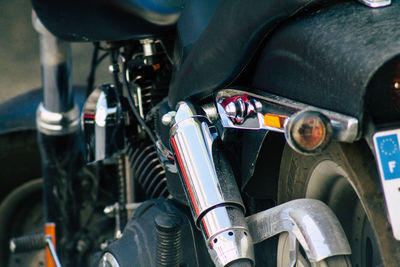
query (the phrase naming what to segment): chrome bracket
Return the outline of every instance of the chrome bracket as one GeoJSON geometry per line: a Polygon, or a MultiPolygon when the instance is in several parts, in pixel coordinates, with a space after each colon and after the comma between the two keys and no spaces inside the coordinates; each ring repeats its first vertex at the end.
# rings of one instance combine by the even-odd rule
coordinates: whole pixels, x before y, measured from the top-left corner
{"type": "MultiPolygon", "coordinates": [[[[319,200],[311,199],[298,199],[280,205],[253,215],[246,217],[247,224],[255,245],[271,237],[284,232],[288,232],[291,238],[295,237],[297,241],[303,248],[309,261],[312,262],[317,262],[329,257],[337,255],[351,255],[351,249],[344,232],[338,220],[329,207],[319,200]]],[[[291,251],[295,249],[291,243],[291,251]]],[[[295,255],[292,255],[291,259],[295,259],[295,255]]]]}
{"type": "Polygon", "coordinates": [[[252,93],[247,91],[235,89],[221,89],[216,96],[216,105],[223,127],[228,128],[255,130],[266,130],[284,133],[289,121],[301,112],[310,111],[319,112],[328,118],[333,130],[332,135],[333,140],[351,143],[358,139],[359,132],[358,131],[359,124],[357,119],[352,117],[335,112],[315,107],[291,100],[286,98],[263,92],[252,93]],[[239,121],[232,120],[233,112],[228,105],[224,105],[224,101],[230,98],[236,98],[239,96],[245,96],[251,105],[247,105],[251,108],[246,112],[240,110],[239,114],[248,114],[239,121]],[[266,115],[273,114],[281,122],[276,126],[266,125],[266,115]]]}
{"type": "Polygon", "coordinates": [[[361,3],[369,7],[373,8],[377,8],[384,7],[390,5],[391,5],[391,0],[359,0],[361,3]]]}

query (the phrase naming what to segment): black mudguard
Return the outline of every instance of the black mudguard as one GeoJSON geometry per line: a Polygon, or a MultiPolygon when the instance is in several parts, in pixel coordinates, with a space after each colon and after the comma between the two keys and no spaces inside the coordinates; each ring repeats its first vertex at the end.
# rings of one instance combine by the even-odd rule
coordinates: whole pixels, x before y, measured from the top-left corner
{"type": "MultiPolygon", "coordinates": [[[[13,132],[32,131],[36,131],[36,110],[38,106],[43,100],[43,96],[42,89],[34,89],[22,94],[12,98],[0,104],[0,135],[8,134],[13,132]]],[[[86,87],[82,86],[75,86],[75,100],[79,107],[82,107],[85,100],[85,93],[86,87]]]]}
{"type": "MultiPolygon", "coordinates": [[[[362,124],[365,114],[365,109],[367,105],[375,107],[378,111],[391,106],[390,93],[390,84],[381,84],[377,86],[371,86],[371,81],[382,74],[382,69],[391,60],[400,54],[400,21],[398,17],[400,10],[400,1],[392,1],[392,5],[384,8],[372,9],[365,6],[356,1],[348,1],[339,3],[305,17],[299,18],[281,27],[270,38],[261,52],[253,78],[252,85],[259,89],[319,107],[357,117],[362,124]],[[369,99],[369,95],[375,96],[369,99]]],[[[386,111],[398,119],[400,114],[393,108],[386,111]]],[[[392,75],[394,70],[389,69],[383,72],[392,75]]]]}
{"type": "Polygon", "coordinates": [[[23,94],[19,95],[4,102],[0,104],[0,135],[9,134],[7,133],[16,132],[34,130],[36,130],[36,125],[35,120],[36,116],[36,110],[39,104],[43,98],[41,89],[34,89],[23,94]]]}

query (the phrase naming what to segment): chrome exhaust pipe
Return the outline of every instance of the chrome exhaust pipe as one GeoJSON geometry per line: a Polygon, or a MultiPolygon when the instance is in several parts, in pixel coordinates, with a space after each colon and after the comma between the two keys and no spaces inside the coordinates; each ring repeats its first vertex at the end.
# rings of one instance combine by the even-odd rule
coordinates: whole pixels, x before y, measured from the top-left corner
{"type": "Polygon", "coordinates": [[[214,127],[210,126],[207,118],[196,113],[194,108],[189,103],[181,102],[178,106],[170,134],[170,142],[175,155],[175,159],[180,169],[181,180],[197,227],[202,231],[208,250],[215,265],[222,266],[239,264],[243,266],[254,266],[254,259],[253,242],[244,215],[244,206],[233,173],[218,144],[219,137],[214,127]]]}

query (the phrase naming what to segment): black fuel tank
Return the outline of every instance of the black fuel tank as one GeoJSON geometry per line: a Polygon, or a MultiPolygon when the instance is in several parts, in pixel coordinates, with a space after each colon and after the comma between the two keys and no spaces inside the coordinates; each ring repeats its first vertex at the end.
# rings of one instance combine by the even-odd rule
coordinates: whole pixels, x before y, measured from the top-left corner
{"type": "MultiPolygon", "coordinates": [[[[394,72],[385,66],[400,54],[400,21],[398,15],[400,11],[400,1],[392,1],[392,6],[376,9],[371,9],[355,1],[339,3],[303,18],[299,18],[283,27],[272,35],[260,55],[257,68],[252,82],[254,87],[279,95],[316,106],[350,115],[362,120],[365,113],[365,109],[371,106],[378,110],[391,105],[389,90],[384,82],[377,86],[371,86],[373,81],[384,72],[394,72]]],[[[400,113],[391,114],[398,118],[400,113]]]]}
{"type": "Polygon", "coordinates": [[[141,39],[166,34],[173,30],[176,22],[184,5],[185,0],[56,0],[32,0],[33,7],[38,17],[50,32],[62,39],[69,41],[114,41],[132,39],[141,39]]]}

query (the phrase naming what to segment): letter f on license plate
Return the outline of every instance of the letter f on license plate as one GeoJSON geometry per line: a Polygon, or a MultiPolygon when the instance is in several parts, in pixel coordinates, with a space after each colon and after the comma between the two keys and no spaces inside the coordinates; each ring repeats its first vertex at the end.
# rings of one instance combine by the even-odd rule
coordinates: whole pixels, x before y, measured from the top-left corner
{"type": "Polygon", "coordinates": [[[400,144],[399,139],[400,129],[396,130],[384,131],[375,133],[373,137],[375,151],[385,198],[388,213],[394,236],[398,240],[400,240],[400,144]]]}

